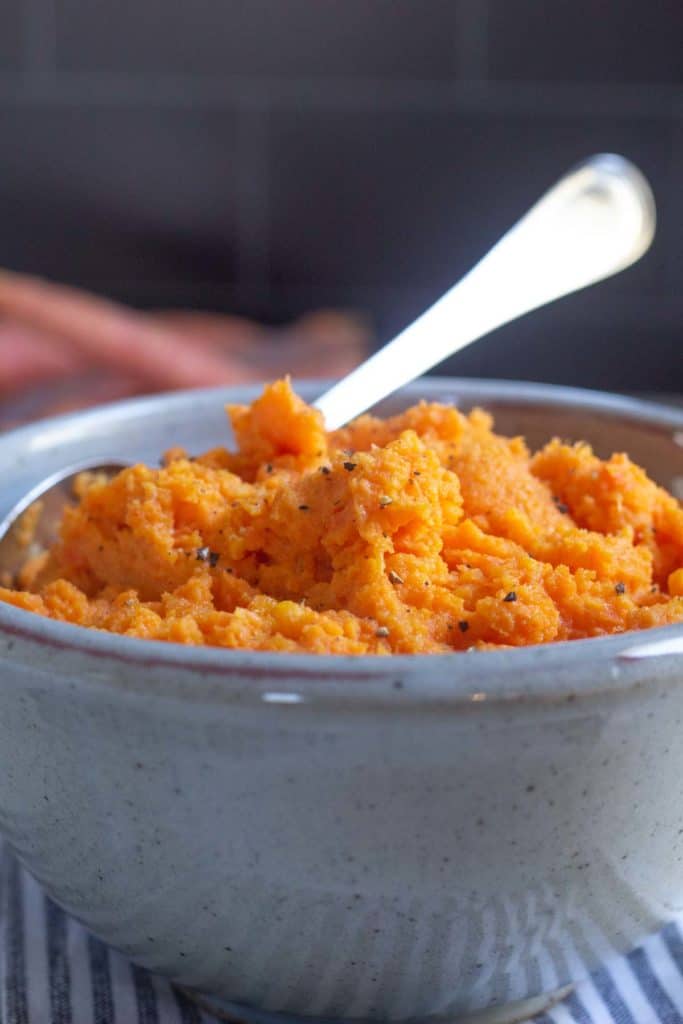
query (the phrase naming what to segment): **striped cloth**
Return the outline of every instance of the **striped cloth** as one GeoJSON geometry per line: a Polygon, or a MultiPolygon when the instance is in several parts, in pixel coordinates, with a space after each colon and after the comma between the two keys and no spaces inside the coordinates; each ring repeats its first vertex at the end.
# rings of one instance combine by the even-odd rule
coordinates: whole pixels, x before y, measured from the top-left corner
{"type": "MultiPolygon", "coordinates": [[[[201,1012],[190,1000],[164,980],[136,966],[108,948],[54,904],[4,847],[0,852],[0,1024],[220,1024],[215,1018],[201,1012]]],[[[602,968],[575,989],[570,997],[547,1013],[535,1018],[533,1024],[683,1024],[683,930],[674,922],[640,948],[602,968]]],[[[262,1014],[263,1024],[270,1020],[270,1014],[262,1014]]]]}

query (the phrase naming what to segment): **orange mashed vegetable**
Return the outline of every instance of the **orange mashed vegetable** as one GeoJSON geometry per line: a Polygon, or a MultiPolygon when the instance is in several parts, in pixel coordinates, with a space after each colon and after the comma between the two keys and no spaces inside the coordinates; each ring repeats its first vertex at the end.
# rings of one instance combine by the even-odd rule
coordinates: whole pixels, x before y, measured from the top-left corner
{"type": "Polygon", "coordinates": [[[319,414],[296,396],[286,380],[271,384],[251,406],[229,408],[238,451],[219,448],[193,459],[179,449],[167,453],[162,468],[135,465],[109,481],[89,481],[77,505],[65,511],[58,541],[47,554],[29,563],[21,573],[20,590],[0,589],[1,600],[52,618],[125,635],[225,648],[355,654],[439,653],[494,646],[518,646],[602,635],[683,621],[683,508],[622,453],[602,462],[586,444],[566,445],[555,439],[533,456],[522,439],[495,435],[490,417],[479,409],[466,416],[449,406],[422,403],[387,421],[365,415],[342,430],[327,435],[319,414]]]}

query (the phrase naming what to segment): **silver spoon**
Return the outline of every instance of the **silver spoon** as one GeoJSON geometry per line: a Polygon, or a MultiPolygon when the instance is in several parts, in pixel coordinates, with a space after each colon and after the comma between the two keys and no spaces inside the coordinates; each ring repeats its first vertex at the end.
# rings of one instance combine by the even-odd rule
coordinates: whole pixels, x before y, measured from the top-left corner
{"type": "Polygon", "coordinates": [[[0,523],[0,585],[13,585],[19,571],[29,558],[49,548],[55,540],[57,525],[60,521],[66,505],[74,502],[74,488],[78,476],[84,472],[111,477],[132,463],[119,459],[111,459],[106,462],[85,462],[74,464],[57,471],[41,481],[19,500],[0,523]],[[22,529],[25,513],[39,502],[40,506],[33,526],[30,531],[30,538],[26,538],[22,529]]]}
{"type": "Polygon", "coordinates": [[[320,397],[314,405],[323,413],[327,429],[334,430],[437,364],[498,327],[552,301],[615,274],[638,260],[648,249],[654,236],[656,219],[654,196],[643,174],[624,157],[601,153],[578,165],[544,195],[461,280],[393,340],[320,397]]]}
{"type": "MultiPolygon", "coordinates": [[[[313,403],[322,412],[328,429],[336,429],[413,379],[492,330],[532,310],[614,274],[634,263],[648,250],[654,236],[656,218],[653,194],[641,172],[624,157],[605,153],[586,160],[560,180],[517,222],[470,272],[399,335],[313,403]]],[[[53,540],[65,504],[73,499],[74,479],[83,471],[112,474],[128,463],[112,459],[106,463],[71,466],[38,483],[0,522],[0,574],[13,579],[28,555],[20,527],[25,512],[39,499],[44,502],[32,543],[45,549],[53,540]]]]}

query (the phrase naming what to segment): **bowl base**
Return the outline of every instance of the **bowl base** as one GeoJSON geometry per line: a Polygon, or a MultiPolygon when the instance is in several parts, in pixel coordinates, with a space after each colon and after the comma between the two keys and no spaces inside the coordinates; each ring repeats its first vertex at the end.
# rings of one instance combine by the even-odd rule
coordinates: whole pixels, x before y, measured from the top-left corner
{"type": "MultiPolygon", "coordinates": [[[[356,1018],[352,1020],[291,1014],[266,1011],[207,996],[182,986],[175,987],[195,1003],[200,1009],[229,1024],[378,1024],[356,1018]]],[[[544,993],[534,997],[456,1017],[436,1017],[421,1018],[412,1024],[522,1024],[535,1016],[545,1012],[570,994],[574,986],[570,984],[549,993],[544,993]]],[[[400,1024],[411,1024],[407,1019],[400,1024]]]]}

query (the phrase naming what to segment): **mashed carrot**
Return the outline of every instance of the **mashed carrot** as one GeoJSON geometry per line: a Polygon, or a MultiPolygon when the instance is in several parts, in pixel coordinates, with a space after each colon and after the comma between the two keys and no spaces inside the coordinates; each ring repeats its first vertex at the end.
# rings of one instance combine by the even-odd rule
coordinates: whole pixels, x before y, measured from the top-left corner
{"type": "Polygon", "coordinates": [[[467,417],[449,406],[422,403],[387,421],[365,416],[338,432],[326,434],[319,414],[296,396],[286,380],[270,385],[251,406],[229,408],[238,450],[216,449],[194,459],[175,448],[158,470],[137,464],[108,482],[89,479],[76,506],[65,511],[59,538],[48,555],[25,566],[18,590],[0,589],[1,600],[52,618],[122,634],[199,645],[315,653],[376,654],[462,651],[470,647],[519,646],[595,636],[683,621],[683,508],[623,454],[601,462],[585,443],[572,446],[554,440],[532,457],[522,439],[495,435],[489,415],[477,409],[467,417]]]}

